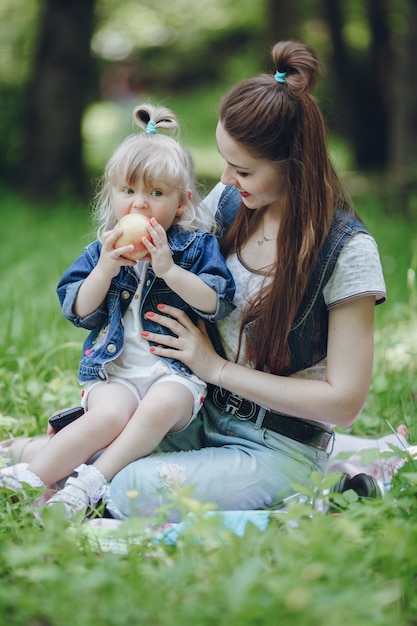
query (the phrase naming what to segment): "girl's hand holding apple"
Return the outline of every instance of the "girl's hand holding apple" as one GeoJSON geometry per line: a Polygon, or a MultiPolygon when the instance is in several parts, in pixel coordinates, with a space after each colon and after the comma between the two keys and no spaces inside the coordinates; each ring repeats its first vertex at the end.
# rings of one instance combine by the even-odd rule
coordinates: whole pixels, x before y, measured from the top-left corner
{"type": "Polygon", "coordinates": [[[163,278],[164,276],[174,265],[171,251],[169,247],[166,233],[163,227],[159,224],[155,218],[151,218],[147,233],[148,237],[142,239],[143,243],[147,250],[150,256],[153,270],[157,276],[163,278]]]}
{"type": "Polygon", "coordinates": [[[102,238],[102,246],[100,256],[100,258],[94,271],[98,270],[102,275],[110,279],[117,276],[122,266],[131,265],[131,266],[135,265],[136,261],[129,258],[134,250],[134,246],[131,244],[115,249],[115,242],[119,239],[123,232],[117,228],[103,233],[102,238]]]}

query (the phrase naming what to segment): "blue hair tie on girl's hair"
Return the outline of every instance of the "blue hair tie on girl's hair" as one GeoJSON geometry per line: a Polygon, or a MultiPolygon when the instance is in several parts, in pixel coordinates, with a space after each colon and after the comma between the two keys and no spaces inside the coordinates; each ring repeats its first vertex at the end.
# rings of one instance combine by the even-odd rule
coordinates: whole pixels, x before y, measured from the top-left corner
{"type": "Polygon", "coordinates": [[[156,134],[157,132],[156,124],[155,121],[151,120],[149,120],[146,127],[145,132],[145,133],[150,134],[156,134]]]}
{"type": "Polygon", "coordinates": [[[285,84],[284,83],[286,82],[285,79],[287,75],[287,72],[282,72],[276,71],[274,77],[277,82],[285,84]]]}

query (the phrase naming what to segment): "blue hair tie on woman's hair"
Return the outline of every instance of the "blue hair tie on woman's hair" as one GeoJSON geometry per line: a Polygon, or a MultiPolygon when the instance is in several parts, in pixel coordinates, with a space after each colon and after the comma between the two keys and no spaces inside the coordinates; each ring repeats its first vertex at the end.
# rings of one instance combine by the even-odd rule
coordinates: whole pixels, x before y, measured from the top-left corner
{"type": "Polygon", "coordinates": [[[285,79],[287,75],[287,72],[282,72],[276,71],[274,77],[277,82],[285,84],[284,83],[286,82],[285,79]]]}
{"type": "Polygon", "coordinates": [[[157,133],[156,122],[152,120],[149,120],[146,127],[145,132],[145,133],[150,134],[155,134],[157,133]]]}

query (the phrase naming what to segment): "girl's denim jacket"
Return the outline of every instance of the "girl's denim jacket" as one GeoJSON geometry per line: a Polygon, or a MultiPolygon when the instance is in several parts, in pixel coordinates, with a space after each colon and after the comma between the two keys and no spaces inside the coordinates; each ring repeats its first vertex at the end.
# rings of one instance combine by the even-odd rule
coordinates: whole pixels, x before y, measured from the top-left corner
{"type": "MultiPolygon", "coordinates": [[[[113,360],[121,353],[124,343],[124,328],[122,319],[138,287],[139,279],[131,266],[123,266],[117,276],[112,279],[110,288],[101,306],[84,318],[77,316],[73,310],[78,291],[81,285],[97,264],[101,250],[101,242],[95,241],[85,248],[83,252],[67,270],[58,284],[57,291],[64,316],[76,326],[91,330],[84,344],[79,370],[79,378],[80,382],[107,378],[105,367],[106,363],[113,360]]],[[[150,264],[147,273],[140,303],[140,316],[143,330],[169,335],[169,330],[144,317],[146,312],[157,312],[157,305],[161,303],[170,305],[184,310],[195,323],[200,316],[209,322],[226,317],[234,308],[233,300],[235,289],[235,283],[220,251],[218,241],[215,236],[202,230],[186,231],[175,225],[167,231],[168,242],[175,263],[181,267],[198,275],[205,283],[214,288],[218,295],[217,308],[214,314],[207,314],[192,308],[167,286],[163,280],[155,275],[150,264]]],[[[167,359],[178,374],[188,375],[192,372],[178,360],[167,359]]]]}
{"type": "MultiPolygon", "coordinates": [[[[342,248],[352,236],[359,232],[369,233],[355,214],[346,207],[336,210],[330,230],[319,254],[316,266],[309,281],[306,292],[293,322],[289,336],[290,361],[282,373],[287,376],[310,367],[324,359],[327,354],[328,320],[328,311],[323,294],[323,290],[331,276],[342,248]]],[[[241,203],[241,196],[234,186],[229,185],[223,190],[219,203],[216,217],[222,226],[224,233],[235,218],[241,203]]],[[[214,335],[210,334],[217,350],[221,349],[214,335]]],[[[250,324],[246,327],[245,332],[251,334],[250,324]]]]}

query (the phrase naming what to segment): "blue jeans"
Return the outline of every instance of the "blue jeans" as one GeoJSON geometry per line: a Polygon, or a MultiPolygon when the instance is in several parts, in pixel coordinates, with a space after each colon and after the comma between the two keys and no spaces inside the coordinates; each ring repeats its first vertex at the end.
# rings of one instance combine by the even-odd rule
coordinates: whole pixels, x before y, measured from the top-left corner
{"type": "MultiPolygon", "coordinates": [[[[295,493],[294,484],[307,485],[313,471],[324,474],[328,458],[327,453],[260,427],[249,421],[243,421],[226,412],[221,412],[207,398],[199,416],[183,431],[166,436],[155,453],[132,463],[118,473],[111,482],[109,496],[123,517],[134,515],[154,516],[159,506],[170,501],[167,496],[176,488],[193,486],[191,497],[203,503],[213,503],[213,508],[220,510],[252,510],[270,508],[279,508],[283,500],[295,493]]],[[[169,517],[170,522],[179,521],[180,517],[174,502],[169,517]]]]}

